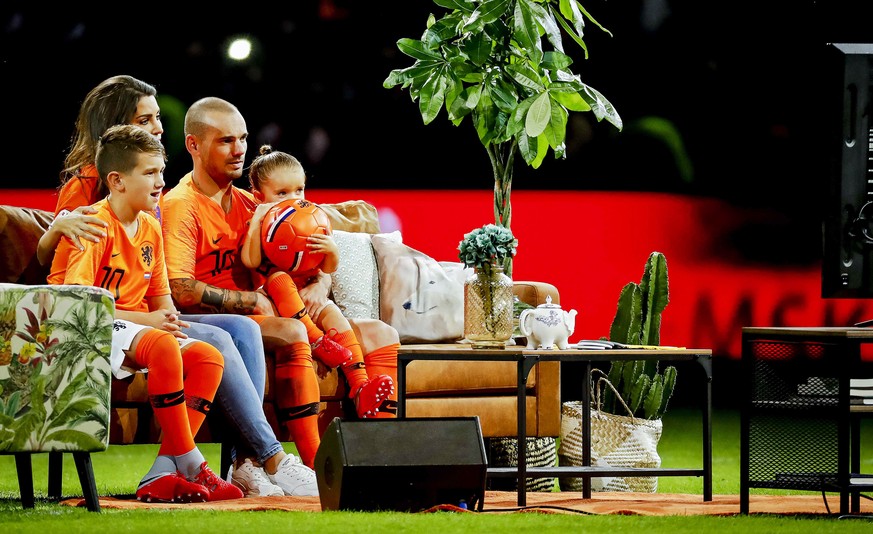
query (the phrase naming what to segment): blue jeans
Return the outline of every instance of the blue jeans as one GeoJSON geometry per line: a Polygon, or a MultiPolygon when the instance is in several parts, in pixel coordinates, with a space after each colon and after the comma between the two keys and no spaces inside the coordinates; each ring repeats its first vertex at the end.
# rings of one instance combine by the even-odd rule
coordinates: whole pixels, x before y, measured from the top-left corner
{"type": "Polygon", "coordinates": [[[266,378],[265,354],[259,325],[253,320],[245,316],[228,314],[199,314],[195,315],[182,315],[181,319],[192,326],[184,331],[189,336],[211,344],[224,355],[224,373],[216,395],[216,403],[231,424],[231,441],[234,445],[233,458],[238,454],[254,457],[260,464],[284,449],[266,419],[263,409],[263,401],[266,378]]]}

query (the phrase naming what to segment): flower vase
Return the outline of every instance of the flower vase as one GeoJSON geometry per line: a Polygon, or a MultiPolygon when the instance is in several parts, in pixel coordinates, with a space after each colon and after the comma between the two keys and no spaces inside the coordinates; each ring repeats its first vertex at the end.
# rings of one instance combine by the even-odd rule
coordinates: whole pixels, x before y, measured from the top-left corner
{"type": "Polygon", "coordinates": [[[472,344],[473,348],[504,347],[513,334],[513,299],[512,280],[504,272],[502,267],[492,264],[484,268],[475,266],[473,274],[466,279],[464,286],[464,335],[472,344]]]}

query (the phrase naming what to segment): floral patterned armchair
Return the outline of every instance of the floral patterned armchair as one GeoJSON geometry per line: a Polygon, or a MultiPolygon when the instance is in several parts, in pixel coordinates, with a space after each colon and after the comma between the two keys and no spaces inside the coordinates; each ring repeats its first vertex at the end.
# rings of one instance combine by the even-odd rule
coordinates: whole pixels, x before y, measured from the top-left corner
{"type": "Polygon", "coordinates": [[[109,292],[98,288],[78,286],[34,286],[0,283],[0,454],[14,454],[22,503],[25,508],[34,507],[31,455],[35,453],[49,453],[49,497],[60,498],[62,452],[72,452],[88,509],[99,511],[90,453],[106,450],[109,440],[110,396],[111,374],[109,360],[114,312],[114,302],[109,292]]]}

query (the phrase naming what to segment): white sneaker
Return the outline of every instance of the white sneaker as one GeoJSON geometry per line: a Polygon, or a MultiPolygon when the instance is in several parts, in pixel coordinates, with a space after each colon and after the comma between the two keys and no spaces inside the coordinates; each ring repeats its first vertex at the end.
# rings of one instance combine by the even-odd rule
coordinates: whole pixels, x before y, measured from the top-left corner
{"type": "Polygon", "coordinates": [[[319,496],[315,471],[304,465],[298,457],[292,454],[287,454],[279,465],[275,475],[266,474],[271,482],[284,490],[284,494],[290,496],[319,496]]]}
{"type": "Polygon", "coordinates": [[[233,485],[241,489],[246,497],[284,496],[285,493],[282,488],[272,483],[263,468],[254,465],[250,459],[246,459],[244,463],[238,468],[233,470],[231,476],[231,481],[233,485]]]}

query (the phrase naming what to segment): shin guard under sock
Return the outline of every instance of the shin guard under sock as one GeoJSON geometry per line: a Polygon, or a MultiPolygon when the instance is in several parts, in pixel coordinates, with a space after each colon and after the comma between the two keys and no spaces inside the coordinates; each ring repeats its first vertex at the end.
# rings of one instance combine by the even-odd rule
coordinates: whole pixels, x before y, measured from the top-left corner
{"type": "Polygon", "coordinates": [[[287,273],[282,272],[271,276],[264,285],[265,290],[275,305],[281,317],[299,319],[306,328],[309,342],[313,342],[323,335],[323,331],[317,327],[307,312],[296,285],[287,273]]]}
{"type": "Polygon", "coordinates": [[[210,410],[216,391],[223,376],[223,358],[216,348],[207,343],[199,341],[188,345],[183,349],[182,356],[184,379],[184,388],[188,413],[191,435],[195,437],[210,410]]]}
{"type": "Polygon", "coordinates": [[[149,377],[147,384],[149,397],[154,413],[163,432],[159,455],[175,456],[190,451],[195,447],[185,404],[182,359],[178,343],[172,335],[163,331],[153,329],[146,332],[139,341],[135,353],[135,360],[142,367],[148,369],[149,377]]]}
{"type": "Polygon", "coordinates": [[[397,378],[397,356],[400,345],[396,343],[381,347],[372,351],[363,357],[366,363],[366,368],[368,375],[372,376],[383,374],[390,376],[394,380],[395,386],[395,392],[386,399],[383,403],[375,417],[380,418],[387,418],[396,417],[397,394],[396,390],[397,378]]]}
{"type": "Polygon", "coordinates": [[[353,398],[362,385],[366,382],[368,375],[364,363],[364,358],[360,344],[352,329],[333,335],[334,340],[351,351],[352,355],[352,359],[346,364],[342,365],[341,368],[350,386],[350,392],[349,397],[353,398]]]}
{"type": "Polygon", "coordinates": [[[276,390],[275,395],[280,414],[280,422],[286,424],[304,464],[310,467],[314,467],[314,457],[320,443],[317,419],[320,397],[320,393],[317,378],[313,371],[311,351],[308,343],[295,342],[275,350],[275,378],[276,390]]]}

